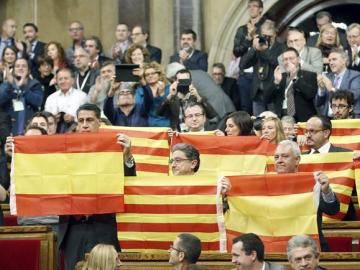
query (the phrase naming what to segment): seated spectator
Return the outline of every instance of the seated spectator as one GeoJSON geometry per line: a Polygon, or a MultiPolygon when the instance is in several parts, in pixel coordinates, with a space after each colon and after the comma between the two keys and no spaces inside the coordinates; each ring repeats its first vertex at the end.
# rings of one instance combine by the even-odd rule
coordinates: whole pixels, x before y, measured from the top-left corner
{"type": "Polygon", "coordinates": [[[1,56],[2,61],[0,63],[0,82],[1,84],[4,80],[6,76],[6,73],[8,73],[12,72],[14,67],[15,61],[17,58],[17,53],[18,51],[16,47],[14,46],[8,46],[6,47],[5,47],[2,53],[2,58],[1,56]]]}
{"type": "Polygon", "coordinates": [[[323,71],[328,72],[329,70],[329,56],[330,52],[334,49],[338,49],[342,48],[337,30],[332,24],[326,24],[321,27],[319,36],[315,46],[321,50],[323,58],[323,71]]]}
{"type": "Polygon", "coordinates": [[[57,126],[57,120],[55,116],[51,113],[46,111],[43,111],[42,114],[46,116],[48,121],[48,134],[51,135],[56,134],[57,126]]]}
{"type": "Polygon", "coordinates": [[[285,139],[292,140],[296,140],[297,131],[295,119],[293,117],[289,116],[284,116],[281,118],[281,122],[282,124],[285,137],[285,139]]]}
{"type": "Polygon", "coordinates": [[[199,238],[194,235],[186,233],[183,233],[178,235],[169,249],[169,263],[177,270],[188,270],[190,264],[195,264],[197,261],[201,253],[201,242],[199,238]]]}
{"type": "MultiPolygon", "coordinates": [[[[112,61],[108,61],[103,63],[102,67],[100,69],[100,75],[96,78],[95,83],[93,86],[92,85],[88,94],[88,99],[90,103],[95,104],[98,106],[101,111],[103,110],[105,98],[107,97],[107,94],[113,85],[115,78],[115,66],[113,62],[112,61]]],[[[118,104],[114,104],[115,107],[118,104]]]]}
{"type": "Polygon", "coordinates": [[[97,70],[101,67],[104,62],[110,60],[109,58],[103,55],[102,56],[103,51],[103,47],[100,39],[96,36],[91,36],[85,40],[85,48],[89,55],[90,59],[90,68],[96,70],[97,70]]]}
{"type": "Polygon", "coordinates": [[[305,269],[310,270],[325,270],[325,268],[319,266],[320,254],[316,243],[310,236],[304,235],[296,235],[291,238],[288,242],[287,249],[287,254],[288,260],[293,270],[301,270],[305,269]]]}
{"type": "Polygon", "coordinates": [[[93,247],[82,269],[83,270],[118,270],[122,264],[119,257],[118,253],[114,247],[114,246],[107,244],[97,244],[97,245],[93,247]]]}
{"type": "Polygon", "coordinates": [[[136,90],[136,102],[140,104],[144,102],[143,99],[144,92],[149,91],[152,98],[149,114],[148,123],[149,127],[170,127],[170,119],[165,116],[161,116],[156,113],[157,109],[160,105],[167,97],[170,91],[170,86],[167,82],[163,71],[161,66],[156,62],[152,62],[144,65],[144,83],[146,83],[143,87],[136,90]]]}
{"type": "Polygon", "coordinates": [[[75,49],[73,57],[74,61],[73,64],[75,68],[75,81],[74,88],[75,88],[84,92],[87,94],[89,91],[91,86],[95,84],[96,77],[97,77],[99,73],[98,69],[91,69],[90,66],[90,55],[84,48],[80,47],[76,49],[75,49]]]}
{"type": "Polygon", "coordinates": [[[225,70],[225,66],[221,63],[214,63],[212,67],[212,72],[211,74],[212,78],[216,84],[220,86],[233,102],[235,106],[236,110],[240,110],[241,105],[240,101],[240,97],[238,91],[238,87],[236,79],[228,77],[225,76],[226,72],[225,70]]]}
{"type": "Polygon", "coordinates": [[[208,62],[207,58],[208,58],[207,54],[194,48],[197,38],[197,34],[191,29],[186,29],[181,32],[180,48],[181,47],[180,51],[176,53],[170,57],[170,63],[177,62],[185,66],[189,70],[197,70],[199,69],[207,72],[208,68],[208,62]]]}
{"type": "Polygon", "coordinates": [[[253,135],[253,121],[248,113],[244,111],[238,111],[230,114],[226,117],[225,129],[225,133],[219,130],[222,134],[221,135],[218,131],[215,135],[236,136],[248,136],[253,135]]]}
{"type": "Polygon", "coordinates": [[[41,105],[43,97],[43,92],[40,84],[38,81],[30,79],[30,69],[29,64],[26,59],[20,58],[15,61],[14,72],[12,73],[8,73],[5,79],[5,82],[0,85],[0,107],[2,110],[10,115],[12,122],[12,134],[15,136],[23,133],[27,122],[38,109],[41,105]]]}
{"type": "Polygon", "coordinates": [[[131,32],[130,34],[129,26],[125,23],[119,23],[116,27],[115,35],[116,41],[112,46],[110,51],[110,55],[112,59],[113,60],[118,64],[124,63],[125,61],[125,57],[127,49],[129,48],[131,44],[130,37],[131,32]]]}
{"type": "Polygon", "coordinates": [[[187,129],[184,123],[184,107],[187,102],[195,102],[200,103],[203,107],[206,115],[209,119],[217,117],[217,113],[204,97],[200,96],[197,90],[191,83],[191,74],[188,70],[184,69],[177,72],[176,76],[176,80],[170,86],[170,92],[166,99],[163,101],[157,109],[157,114],[162,116],[166,116],[170,118],[170,125],[173,130],[183,131],[187,129]],[[191,85],[184,85],[178,88],[179,80],[187,80],[191,85]]]}
{"type": "Polygon", "coordinates": [[[72,71],[67,68],[63,68],[58,71],[56,75],[57,84],[60,90],[50,95],[47,100],[45,104],[45,110],[52,113],[59,119],[58,126],[58,131],[63,134],[69,126],[75,121],[76,113],[77,109],[83,104],[86,103],[87,97],[85,93],[79,90],[72,87],[74,83],[74,76],[72,71]]]}
{"type": "Polygon", "coordinates": [[[136,103],[135,100],[133,87],[128,83],[119,83],[114,82],[112,86],[108,92],[107,97],[105,101],[103,110],[105,115],[110,121],[113,125],[122,126],[143,127],[148,126],[148,116],[151,103],[151,99],[149,91],[144,91],[144,99],[142,103],[136,103]],[[113,99],[115,92],[118,88],[118,107],[114,109],[114,103],[113,99]]]}
{"type": "Polygon", "coordinates": [[[264,250],[264,245],[260,238],[256,234],[252,233],[247,233],[233,239],[232,244],[232,262],[236,267],[237,270],[271,270],[284,270],[284,267],[275,263],[269,262],[264,261],[265,257],[264,250]]]}
{"type": "Polygon", "coordinates": [[[43,96],[44,94],[43,101],[41,107],[42,111],[44,109],[45,103],[48,97],[49,96],[55,92],[56,92],[56,80],[54,75],[52,71],[54,67],[53,60],[48,56],[44,57],[40,57],[38,58],[38,62],[39,70],[38,70],[36,79],[40,82],[43,87],[43,96]]]}
{"type": "Polygon", "coordinates": [[[60,69],[68,67],[69,65],[66,59],[64,48],[61,45],[61,44],[55,41],[50,41],[50,42],[46,44],[44,51],[45,56],[49,56],[53,61],[53,68],[52,73],[55,74],[60,69]]]}
{"type": "Polygon", "coordinates": [[[285,139],[285,135],[283,129],[281,121],[277,118],[272,117],[268,117],[263,119],[262,128],[262,132],[261,139],[263,139],[267,140],[271,143],[273,144],[277,144],[281,141],[285,139]]]}
{"type": "Polygon", "coordinates": [[[343,90],[339,89],[332,94],[330,98],[330,108],[332,109],[333,115],[333,120],[347,119],[351,119],[354,118],[354,104],[355,102],[354,95],[351,91],[343,90]]]}

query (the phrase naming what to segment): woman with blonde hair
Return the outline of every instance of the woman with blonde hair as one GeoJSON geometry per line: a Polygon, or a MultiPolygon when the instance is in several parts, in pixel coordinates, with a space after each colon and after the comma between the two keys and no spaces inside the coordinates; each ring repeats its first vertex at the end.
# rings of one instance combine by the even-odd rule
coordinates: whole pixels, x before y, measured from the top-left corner
{"type": "Polygon", "coordinates": [[[106,244],[97,244],[91,251],[88,257],[82,270],[118,270],[122,264],[120,260],[117,252],[114,247],[114,246],[106,244]]]}
{"type": "Polygon", "coordinates": [[[285,139],[285,135],[284,133],[282,124],[279,118],[275,117],[269,117],[263,119],[262,128],[262,132],[261,139],[269,140],[268,141],[273,144],[276,144],[285,139]]]}

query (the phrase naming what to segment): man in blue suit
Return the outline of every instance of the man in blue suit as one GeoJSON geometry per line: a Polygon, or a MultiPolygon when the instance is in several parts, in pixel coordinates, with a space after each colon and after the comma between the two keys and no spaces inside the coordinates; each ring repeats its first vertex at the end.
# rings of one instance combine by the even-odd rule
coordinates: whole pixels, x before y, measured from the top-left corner
{"type": "Polygon", "coordinates": [[[355,109],[354,107],[355,118],[360,118],[360,72],[355,71],[353,70],[347,69],[348,63],[348,57],[347,53],[340,49],[334,49],[329,55],[329,64],[331,72],[325,75],[318,75],[318,83],[319,89],[316,98],[316,106],[322,106],[321,111],[323,115],[332,117],[332,112],[329,106],[330,95],[338,89],[342,89],[351,91],[354,95],[355,101],[355,109]]]}
{"type": "Polygon", "coordinates": [[[189,70],[202,70],[207,72],[208,68],[208,62],[207,58],[208,58],[207,54],[194,48],[197,38],[196,33],[191,29],[187,29],[182,31],[180,44],[181,46],[181,50],[170,57],[170,63],[177,62],[185,66],[189,70]]]}

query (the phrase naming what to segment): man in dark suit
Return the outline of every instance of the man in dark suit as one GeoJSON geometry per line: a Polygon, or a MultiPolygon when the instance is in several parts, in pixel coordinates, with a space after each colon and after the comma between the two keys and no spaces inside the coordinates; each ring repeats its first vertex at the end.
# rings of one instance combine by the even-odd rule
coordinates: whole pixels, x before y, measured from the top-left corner
{"type": "Polygon", "coordinates": [[[135,25],[132,29],[131,37],[134,44],[138,44],[142,46],[148,50],[150,54],[150,57],[151,61],[155,61],[161,64],[162,54],[162,50],[159,48],[148,44],[149,32],[150,31],[143,26],[139,25],[135,25]]]}
{"type": "Polygon", "coordinates": [[[282,115],[288,115],[293,117],[299,122],[307,121],[312,115],[316,114],[316,110],[313,101],[316,95],[317,89],[317,77],[316,73],[300,69],[300,63],[301,59],[297,50],[293,48],[288,48],[282,53],[281,57],[286,73],[281,73],[279,65],[274,72],[274,83],[272,88],[265,92],[276,96],[276,108],[282,108],[282,115]]]}
{"type": "Polygon", "coordinates": [[[340,49],[333,49],[329,55],[329,64],[331,72],[325,75],[318,75],[318,84],[319,88],[316,97],[316,106],[320,107],[323,115],[327,116],[332,117],[332,112],[329,107],[330,95],[338,89],[342,89],[351,91],[354,95],[355,101],[355,109],[354,107],[355,118],[360,118],[360,72],[355,71],[353,70],[347,69],[348,63],[348,56],[346,52],[340,49]]]}
{"type": "Polygon", "coordinates": [[[275,107],[275,100],[270,98],[274,98],[265,91],[270,88],[274,80],[274,71],[278,63],[277,58],[282,52],[285,46],[276,40],[276,29],[273,22],[268,20],[263,23],[260,30],[260,35],[256,35],[253,41],[253,45],[242,57],[240,61],[240,70],[243,70],[252,67],[254,68],[252,84],[252,91],[251,95],[253,102],[253,114],[256,116],[264,111],[269,110],[279,114],[278,108],[275,107]]]}
{"type": "Polygon", "coordinates": [[[349,46],[345,49],[348,51],[349,59],[349,63],[348,68],[353,70],[360,71],[360,24],[356,23],[352,23],[354,24],[349,25],[346,32],[347,36],[347,40],[349,44],[349,46]]]}
{"type": "MultiPolygon", "coordinates": [[[[321,251],[329,251],[329,248],[325,238],[322,232],[322,217],[323,213],[333,215],[339,212],[340,208],[340,204],[335,194],[331,189],[328,178],[323,172],[315,172],[314,176],[316,184],[319,188],[314,190],[319,190],[319,203],[317,213],[317,223],[321,247],[321,251]]],[[[299,162],[300,164],[301,154],[300,149],[297,143],[290,140],[283,140],[278,144],[274,155],[275,165],[275,169],[277,173],[294,173],[298,172],[299,162]]]]}
{"type": "Polygon", "coordinates": [[[197,38],[197,34],[191,29],[186,29],[181,32],[181,41],[180,39],[181,50],[170,57],[170,63],[177,62],[185,66],[189,70],[202,70],[207,72],[208,66],[208,57],[206,53],[199,50],[195,49],[195,45],[197,38]]]}
{"type": "Polygon", "coordinates": [[[91,63],[90,64],[91,69],[95,69],[99,70],[101,66],[102,66],[104,62],[111,60],[111,59],[103,55],[103,47],[100,39],[96,36],[91,36],[85,40],[85,48],[88,53],[89,53],[91,63]]]}
{"type": "Polygon", "coordinates": [[[38,27],[33,23],[25,23],[23,27],[23,33],[24,37],[27,47],[27,53],[30,59],[31,65],[31,72],[34,77],[37,73],[39,67],[37,61],[38,57],[43,55],[44,53],[45,43],[38,40],[38,27]]]}
{"type": "MultiPolygon", "coordinates": [[[[329,138],[331,134],[332,126],[331,122],[329,118],[325,116],[312,116],[306,123],[305,135],[306,137],[306,143],[311,149],[308,154],[326,153],[339,152],[351,152],[351,150],[346,148],[338,147],[330,143],[329,138]]],[[[356,213],[354,206],[350,199],[348,211],[343,220],[357,220],[356,213]]]]}
{"type": "MultiPolygon", "coordinates": [[[[102,243],[114,245],[117,250],[120,251],[119,243],[117,237],[117,229],[116,225],[115,214],[96,214],[94,215],[60,216],[59,226],[58,243],[59,248],[63,249],[64,253],[65,267],[66,270],[71,270],[75,269],[75,264],[79,261],[83,260],[85,256],[95,245],[102,243]]],[[[78,125],[77,132],[98,132],[100,125],[100,110],[96,105],[87,103],[79,107],[77,113],[78,125]]],[[[117,143],[123,146],[124,162],[124,172],[125,176],[136,176],[135,162],[131,152],[131,142],[129,137],[124,134],[118,134],[117,139],[117,143]]]]}

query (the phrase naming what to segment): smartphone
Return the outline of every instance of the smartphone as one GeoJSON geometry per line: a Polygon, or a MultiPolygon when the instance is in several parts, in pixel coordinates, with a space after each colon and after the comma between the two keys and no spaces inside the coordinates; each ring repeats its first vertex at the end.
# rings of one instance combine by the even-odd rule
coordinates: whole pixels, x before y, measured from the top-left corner
{"type": "Polygon", "coordinates": [[[189,87],[191,83],[191,79],[180,79],[178,80],[177,91],[185,95],[186,94],[189,92],[189,87]]]}

